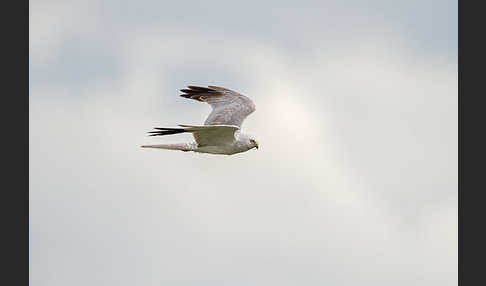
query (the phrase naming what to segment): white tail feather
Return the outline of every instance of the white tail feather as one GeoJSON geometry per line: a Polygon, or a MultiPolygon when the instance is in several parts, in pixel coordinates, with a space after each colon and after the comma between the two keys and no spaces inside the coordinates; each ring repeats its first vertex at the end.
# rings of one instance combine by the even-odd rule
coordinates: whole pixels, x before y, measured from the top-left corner
{"type": "Polygon", "coordinates": [[[147,145],[143,145],[140,147],[145,148],[150,148],[163,149],[172,150],[189,151],[193,151],[197,148],[196,147],[194,143],[178,143],[174,144],[167,144],[147,145]]]}

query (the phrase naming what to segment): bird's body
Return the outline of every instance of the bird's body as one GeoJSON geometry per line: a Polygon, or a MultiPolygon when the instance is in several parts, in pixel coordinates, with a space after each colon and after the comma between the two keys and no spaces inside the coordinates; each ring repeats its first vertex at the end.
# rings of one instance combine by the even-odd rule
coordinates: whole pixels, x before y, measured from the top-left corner
{"type": "Polygon", "coordinates": [[[245,96],[231,90],[225,88],[213,86],[204,87],[192,86],[188,86],[188,89],[182,89],[183,94],[181,96],[210,104],[213,110],[206,120],[203,126],[183,125],[178,125],[182,128],[155,128],[157,131],[151,131],[151,136],[158,136],[175,134],[188,132],[193,134],[195,142],[171,144],[143,145],[144,148],[153,148],[186,151],[191,151],[201,153],[219,154],[230,155],[247,151],[253,148],[258,148],[258,143],[248,135],[241,132],[240,128],[245,118],[255,110],[255,106],[251,100],[245,96]]]}

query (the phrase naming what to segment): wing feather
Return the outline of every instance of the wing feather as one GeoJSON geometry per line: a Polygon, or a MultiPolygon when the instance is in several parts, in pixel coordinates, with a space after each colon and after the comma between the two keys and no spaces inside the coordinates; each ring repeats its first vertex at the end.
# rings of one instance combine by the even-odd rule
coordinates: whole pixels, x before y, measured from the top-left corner
{"type": "Polygon", "coordinates": [[[240,129],[238,126],[226,125],[207,125],[203,126],[187,125],[178,125],[183,128],[162,128],[156,127],[154,131],[149,132],[150,136],[160,136],[176,134],[181,133],[192,133],[193,137],[194,137],[196,142],[199,147],[206,146],[216,146],[232,144],[235,139],[235,133],[240,129]]]}
{"type": "Polygon", "coordinates": [[[248,97],[226,88],[214,86],[203,87],[197,86],[188,86],[188,89],[181,89],[182,95],[180,96],[187,98],[207,103],[212,107],[212,111],[203,125],[232,125],[240,127],[248,115],[255,111],[255,105],[248,97]]]}
{"type": "Polygon", "coordinates": [[[225,125],[196,126],[192,125],[178,125],[181,127],[187,132],[191,132],[197,143],[199,147],[206,146],[217,146],[229,144],[233,143],[235,139],[235,132],[239,130],[239,126],[225,125]]]}

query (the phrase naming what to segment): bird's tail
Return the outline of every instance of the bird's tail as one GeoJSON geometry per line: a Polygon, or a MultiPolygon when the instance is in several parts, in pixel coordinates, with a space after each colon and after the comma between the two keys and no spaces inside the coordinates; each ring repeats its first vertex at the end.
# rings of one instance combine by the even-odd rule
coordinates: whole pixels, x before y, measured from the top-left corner
{"type": "Polygon", "coordinates": [[[147,145],[143,145],[140,147],[145,148],[154,148],[159,149],[176,150],[185,151],[185,152],[189,151],[193,151],[196,149],[196,145],[193,143],[178,143],[174,144],[167,144],[147,145]]]}

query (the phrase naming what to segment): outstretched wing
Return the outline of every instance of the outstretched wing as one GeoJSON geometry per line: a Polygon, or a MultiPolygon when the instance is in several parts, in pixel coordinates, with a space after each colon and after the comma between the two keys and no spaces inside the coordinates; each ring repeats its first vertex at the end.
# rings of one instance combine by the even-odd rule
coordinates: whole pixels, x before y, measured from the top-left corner
{"type": "Polygon", "coordinates": [[[150,136],[154,136],[169,135],[188,132],[193,134],[196,142],[199,147],[206,146],[218,146],[222,145],[231,144],[235,139],[235,132],[240,129],[238,126],[224,125],[208,125],[204,126],[182,125],[178,125],[183,128],[156,128],[155,127],[156,131],[152,131],[150,136]]]}
{"type": "Polygon", "coordinates": [[[188,89],[180,89],[184,93],[180,96],[211,104],[212,111],[203,125],[231,125],[240,127],[247,116],[255,111],[255,105],[249,98],[234,91],[225,88],[214,86],[203,87],[195,86],[188,86],[188,89]]]}

